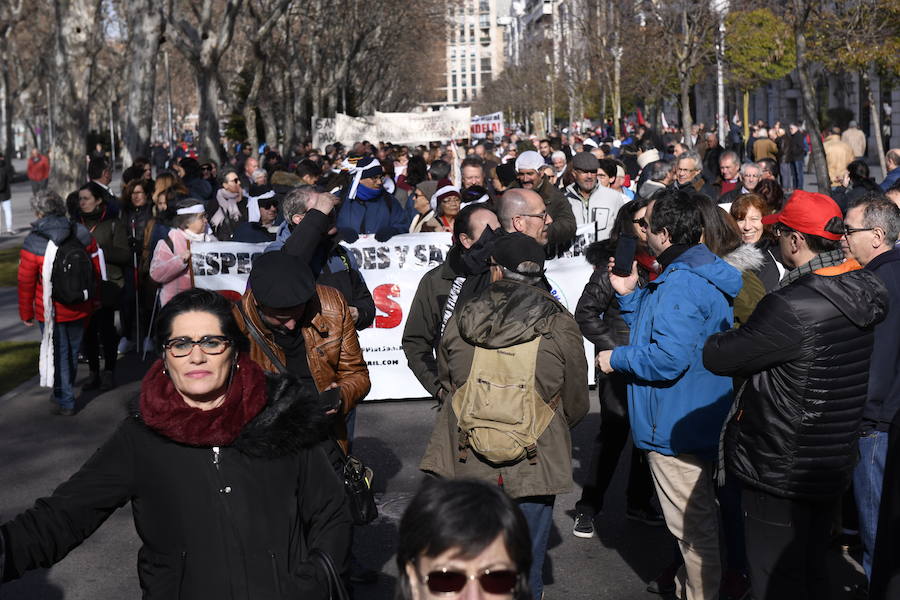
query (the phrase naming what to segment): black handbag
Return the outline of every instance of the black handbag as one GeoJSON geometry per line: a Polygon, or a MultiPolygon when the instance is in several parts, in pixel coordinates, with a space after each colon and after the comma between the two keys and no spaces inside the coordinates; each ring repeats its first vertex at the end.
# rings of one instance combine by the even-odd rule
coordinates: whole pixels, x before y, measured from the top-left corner
{"type": "Polygon", "coordinates": [[[325,552],[317,548],[311,551],[310,555],[310,559],[313,563],[317,564],[326,572],[329,583],[329,600],[350,600],[350,595],[343,581],[339,575],[330,556],[325,552]]]}
{"type": "Polygon", "coordinates": [[[371,469],[367,467],[356,457],[344,454],[343,450],[336,440],[332,440],[335,446],[340,465],[338,473],[343,482],[349,508],[354,525],[365,525],[376,519],[378,515],[378,510],[371,487],[373,473],[371,469]]]}

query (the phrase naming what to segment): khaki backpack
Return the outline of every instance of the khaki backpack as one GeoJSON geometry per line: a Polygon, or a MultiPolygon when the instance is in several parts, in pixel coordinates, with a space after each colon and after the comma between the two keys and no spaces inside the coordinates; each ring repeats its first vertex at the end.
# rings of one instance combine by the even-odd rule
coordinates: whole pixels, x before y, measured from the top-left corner
{"type": "Polygon", "coordinates": [[[490,462],[496,464],[515,463],[527,457],[532,464],[537,460],[537,440],[550,424],[560,400],[558,395],[549,403],[545,402],[537,392],[535,384],[536,359],[541,335],[531,341],[505,348],[491,349],[476,347],[471,369],[466,382],[452,396],[452,407],[458,419],[459,435],[459,461],[466,462],[468,447],[490,462]]]}

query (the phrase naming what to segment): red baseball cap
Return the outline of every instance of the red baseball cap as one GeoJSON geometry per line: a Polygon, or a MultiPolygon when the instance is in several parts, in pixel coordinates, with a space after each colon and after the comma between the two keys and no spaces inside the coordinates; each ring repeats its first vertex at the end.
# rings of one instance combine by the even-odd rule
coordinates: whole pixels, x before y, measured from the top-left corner
{"type": "MultiPolygon", "coordinates": [[[[781,212],[762,217],[763,224],[769,225],[779,222],[794,230],[807,234],[819,236],[823,238],[836,241],[841,239],[842,234],[825,229],[834,218],[838,219],[838,224],[842,226],[842,212],[834,200],[827,195],[799,190],[792,194],[781,212]]],[[[828,229],[838,229],[833,226],[828,229]]]]}

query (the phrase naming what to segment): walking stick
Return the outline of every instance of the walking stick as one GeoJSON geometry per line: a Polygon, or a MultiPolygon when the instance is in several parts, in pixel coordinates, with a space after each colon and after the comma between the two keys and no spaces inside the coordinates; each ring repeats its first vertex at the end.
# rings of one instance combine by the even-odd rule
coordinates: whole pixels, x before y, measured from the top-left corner
{"type": "MultiPolygon", "coordinates": [[[[138,268],[139,263],[136,248],[132,248],[133,264],[133,278],[135,298],[135,317],[136,339],[136,349],[141,349],[141,327],[140,322],[141,318],[140,311],[140,294],[138,268]]],[[[131,224],[131,238],[136,243],[136,236],[135,221],[132,217],[131,224]]]]}
{"type": "MultiPolygon", "coordinates": [[[[156,313],[156,309],[159,303],[160,289],[157,289],[154,299],[149,326],[148,327],[148,336],[152,332],[155,320],[156,313]]],[[[141,347],[142,357],[142,361],[146,359],[146,347],[141,347]]]]}

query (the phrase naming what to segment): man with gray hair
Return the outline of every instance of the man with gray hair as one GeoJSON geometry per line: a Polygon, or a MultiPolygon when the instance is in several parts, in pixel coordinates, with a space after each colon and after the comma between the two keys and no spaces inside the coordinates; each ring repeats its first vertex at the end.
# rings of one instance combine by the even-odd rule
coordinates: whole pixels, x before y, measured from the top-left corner
{"type": "Polygon", "coordinates": [[[335,215],[338,198],[329,193],[319,191],[312,185],[301,185],[289,192],[283,201],[282,212],[284,219],[278,230],[275,241],[267,246],[266,252],[279,250],[296,257],[302,262],[309,265],[319,284],[333,287],[342,293],[348,305],[357,330],[365,329],[373,323],[375,315],[374,301],[361,273],[355,256],[339,243],[336,236],[335,215]]]}
{"type": "Polygon", "coordinates": [[[741,165],[740,170],[739,179],[740,185],[734,189],[722,195],[718,200],[719,205],[728,211],[730,206],[739,196],[753,192],[759,183],[761,176],[761,167],[756,163],[748,162],[741,165]]]}
{"type": "MultiPolygon", "coordinates": [[[[884,475],[890,425],[900,406],[900,338],[896,335],[900,328],[900,310],[889,310],[884,321],[874,327],[874,349],[871,355],[866,401],[859,436],[859,459],[853,475],[853,489],[859,514],[859,531],[863,546],[863,569],[870,579],[884,475]]],[[[900,208],[879,193],[870,191],[848,209],[844,221],[844,238],[851,254],[864,268],[876,274],[886,286],[891,308],[900,307],[900,250],[894,247],[900,234],[900,208]]]]}
{"type": "Polygon", "coordinates": [[[71,416],[75,414],[74,385],[78,366],[77,358],[87,322],[94,311],[95,296],[91,298],[91,290],[86,290],[83,301],[70,304],[51,299],[51,306],[44,305],[45,289],[49,298],[57,295],[49,290],[54,283],[48,269],[44,269],[45,261],[67,260],[68,256],[75,256],[78,246],[66,242],[73,238],[90,258],[93,265],[93,283],[100,282],[100,267],[97,242],[82,224],[67,220],[65,203],[54,190],[42,189],[31,200],[32,210],[37,218],[21,249],[18,270],[18,303],[20,319],[25,326],[32,327],[36,320],[40,326],[42,335],[41,354],[41,385],[53,388],[53,414],[71,416]]]}
{"type": "Polygon", "coordinates": [[[551,164],[553,168],[555,181],[554,185],[561,190],[565,189],[564,176],[567,166],[567,159],[565,153],[558,149],[551,154],[551,164]]]}
{"type": "Polygon", "coordinates": [[[677,156],[675,175],[676,179],[672,187],[677,190],[695,191],[701,193],[714,200],[719,196],[716,192],[702,177],[702,165],[700,156],[696,151],[690,150],[677,156]]]}
{"type": "Polygon", "coordinates": [[[740,188],[741,182],[739,176],[740,160],[737,153],[729,150],[721,153],[718,164],[720,177],[716,183],[715,187],[718,193],[714,200],[732,191],[740,188]]]}
{"type": "Polygon", "coordinates": [[[651,162],[646,166],[644,170],[647,174],[646,180],[640,187],[638,191],[640,197],[647,200],[651,199],[658,191],[663,190],[670,186],[674,180],[674,171],[670,162],[662,160],[651,162]]]}

